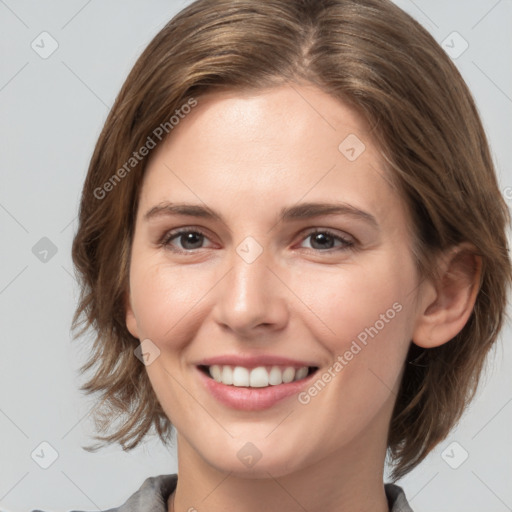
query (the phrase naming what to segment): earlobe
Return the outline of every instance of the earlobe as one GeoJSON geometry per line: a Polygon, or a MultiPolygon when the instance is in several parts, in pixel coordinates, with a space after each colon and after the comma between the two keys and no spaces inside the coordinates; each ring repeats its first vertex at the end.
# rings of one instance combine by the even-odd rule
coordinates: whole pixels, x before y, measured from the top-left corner
{"type": "Polygon", "coordinates": [[[419,311],[413,335],[413,341],[416,345],[426,348],[432,348],[446,343],[455,337],[463,328],[471,316],[480,287],[482,267],[482,258],[476,254],[476,250],[471,244],[461,244],[451,250],[440,259],[438,277],[435,283],[428,283],[430,293],[425,293],[423,303],[419,311]]]}
{"type": "Polygon", "coordinates": [[[128,330],[135,338],[139,339],[138,332],[137,322],[135,316],[131,303],[129,292],[126,292],[125,297],[125,309],[126,313],[125,317],[126,325],[128,330]]]}

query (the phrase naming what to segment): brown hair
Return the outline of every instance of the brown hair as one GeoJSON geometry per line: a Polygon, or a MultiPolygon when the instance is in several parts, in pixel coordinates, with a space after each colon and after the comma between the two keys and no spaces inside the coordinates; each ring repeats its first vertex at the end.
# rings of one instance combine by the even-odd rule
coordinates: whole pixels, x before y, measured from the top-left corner
{"type": "Polygon", "coordinates": [[[451,60],[424,28],[388,0],[198,0],[183,10],[160,31],[139,58],[123,86],[108,117],[92,157],[81,200],[78,231],[73,242],[73,259],[81,280],[81,296],[74,319],[74,327],[93,328],[96,334],[92,352],[81,372],[95,367],[94,374],[81,389],[99,393],[103,399],[95,417],[99,431],[108,432],[114,419],[120,419],[114,433],[95,438],[122,444],[124,450],[134,448],[153,426],[164,443],[170,440],[171,426],[152,389],[144,366],[133,354],[139,343],[128,331],[125,322],[125,297],[128,285],[129,261],[138,196],[148,158],[134,161],[134,152],[146,144],[159,125],[170,131],[169,118],[192,99],[217,88],[258,89],[286,83],[310,83],[357,109],[374,129],[373,133],[396,183],[409,208],[415,236],[414,253],[422,275],[433,275],[431,255],[463,241],[471,243],[483,261],[481,285],[473,312],[465,327],[453,340],[437,348],[423,349],[411,343],[403,378],[390,425],[388,444],[396,479],[412,469],[449,433],[474,395],[486,355],[496,340],[503,321],[511,270],[506,236],[509,214],[498,187],[486,137],[469,90],[451,60]]]}

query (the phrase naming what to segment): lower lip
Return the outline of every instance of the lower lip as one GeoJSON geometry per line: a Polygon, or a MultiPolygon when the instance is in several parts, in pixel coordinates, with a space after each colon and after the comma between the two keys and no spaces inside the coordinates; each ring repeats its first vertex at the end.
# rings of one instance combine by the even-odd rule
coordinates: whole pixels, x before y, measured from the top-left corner
{"type": "Polygon", "coordinates": [[[210,393],[219,401],[225,405],[235,409],[249,411],[255,411],[267,409],[273,406],[285,398],[298,394],[303,388],[307,386],[316,372],[301,380],[283,384],[261,388],[237,387],[220,383],[206,375],[204,372],[197,368],[200,378],[210,393]]]}

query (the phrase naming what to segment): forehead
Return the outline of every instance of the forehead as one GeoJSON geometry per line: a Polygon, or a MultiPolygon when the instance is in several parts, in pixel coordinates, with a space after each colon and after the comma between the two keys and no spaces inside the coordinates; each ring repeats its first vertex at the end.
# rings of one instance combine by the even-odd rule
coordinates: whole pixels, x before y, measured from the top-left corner
{"type": "Polygon", "coordinates": [[[140,201],[146,205],[176,199],[195,202],[204,201],[216,209],[239,207],[239,211],[249,212],[251,206],[259,205],[264,212],[303,200],[315,202],[326,201],[347,202],[358,208],[367,210],[377,217],[388,217],[392,207],[397,215],[405,215],[399,194],[391,184],[379,152],[366,122],[355,110],[313,86],[285,85],[261,91],[237,91],[213,92],[197,97],[198,105],[175,126],[169,137],[154,151],[147,169],[140,201]]]}
{"type": "MultiPolygon", "coordinates": [[[[209,92],[197,98],[198,105],[173,130],[164,147],[171,148],[185,139],[183,132],[197,138],[194,142],[196,147],[207,147],[210,151],[219,150],[229,154],[229,147],[233,144],[254,152],[266,149],[278,153],[279,149],[290,157],[292,152],[303,148],[305,152],[315,151],[322,145],[325,150],[328,146],[332,155],[339,157],[339,143],[349,134],[357,135],[360,139],[357,149],[359,153],[363,148],[361,142],[373,149],[374,144],[370,137],[370,131],[364,119],[352,108],[311,85],[289,84],[261,90],[230,90],[222,92],[209,92]]],[[[355,157],[349,153],[344,153],[348,157],[355,157]]]]}

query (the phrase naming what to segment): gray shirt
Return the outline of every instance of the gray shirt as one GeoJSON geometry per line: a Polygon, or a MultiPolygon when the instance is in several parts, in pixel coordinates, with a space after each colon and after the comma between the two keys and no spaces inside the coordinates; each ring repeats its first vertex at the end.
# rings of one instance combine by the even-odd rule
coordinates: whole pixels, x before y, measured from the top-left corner
{"type": "MultiPolygon", "coordinates": [[[[104,512],[167,512],[167,500],[176,487],[177,481],[177,474],[170,474],[147,478],[142,485],[122,506],[110,509],[104,512]]],[[[400,487],[393,484],[385,484],[385,490],[388,501],[390,512],[413,512],[406,499],[404,492],[400,487]]],[[[32,512],[42,512],[36,510],[32,512]]]]}

